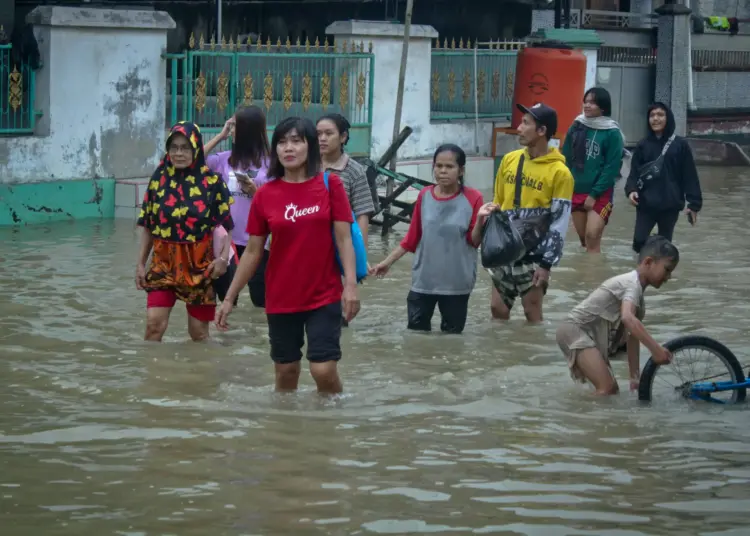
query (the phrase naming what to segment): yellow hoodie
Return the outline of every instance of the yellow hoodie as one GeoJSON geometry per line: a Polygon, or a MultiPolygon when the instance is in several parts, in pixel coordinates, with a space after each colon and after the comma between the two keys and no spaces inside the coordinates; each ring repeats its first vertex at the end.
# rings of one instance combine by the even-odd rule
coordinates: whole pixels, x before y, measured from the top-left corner
{"type": "Polygon", "coordinates": [[[552,213],[552,221],[548,235],[533,251],[529,252],[522,262],[535,262],[548,269],[558,264],[562,256],[562,248],[570,217],[574,182],[573,176],[565,163],[565,157],[555,148],[551,148],[547,154],[533,159],[529,155],[528,150],[525,148],[508,153],[504,156],[496,176],[494,194],[494,203],[498,205],[502,211],[507,211],[512,220],[538,216],[546,212],[552,213]],[[514,206],[516,186],[516,176],[521,155],[524,155],[521,196],[519,208],[514,206]]]}

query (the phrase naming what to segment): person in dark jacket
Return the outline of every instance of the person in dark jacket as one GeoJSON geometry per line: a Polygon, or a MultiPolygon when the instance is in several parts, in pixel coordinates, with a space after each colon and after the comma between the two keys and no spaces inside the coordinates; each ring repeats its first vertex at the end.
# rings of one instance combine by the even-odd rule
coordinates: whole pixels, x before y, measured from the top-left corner
{"type": "Polygon", "coordinates": [[[654,227],[658,225],[658,234],[671,241],[676,223],[687,202],[687,216],[693,226],[697,221],[697,215],[702,207],[702,195],[697,171],[692,152],[685,138],[674,134],[676,126],[673,113],[664,103],[656,102],[648,108],[648,117],[649,134],[637,144],[632,156],[630,173],[625,186],[625,193],[637,210],[633,241],[633,250],[638,253],[650,234],[654,227]],[[643,180],[642,175],[649,165],[660,159],[662,155],[661,171],[650,180],[643,180]]]}

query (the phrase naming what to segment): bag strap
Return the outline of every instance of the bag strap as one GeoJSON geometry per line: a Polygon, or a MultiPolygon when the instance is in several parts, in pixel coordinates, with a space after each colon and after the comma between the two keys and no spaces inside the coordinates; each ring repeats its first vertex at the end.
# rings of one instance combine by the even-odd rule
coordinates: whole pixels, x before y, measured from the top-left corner
{"type": "Polygon", "coordinates": [[[327,171],[325,171],[323,177],[324,183],[327,191],[328,190],[329,192],[329,179],[328,181],[329,172],[327,171]]]}
{"type": "Polygon", "coordinates": [[[515,182],[514,208],[520,208],[522,188],[522,177],[523,167],[525,159],[525,155],[523,152],[520,157],[516,173],[515,182]]]}
{"type": "Polygon", "coordinates": [[[668,140],[667,141],[662,151],[660,156],[664,156],[672,143],[675,140],[676,134],[672,134],[668,140]]]}

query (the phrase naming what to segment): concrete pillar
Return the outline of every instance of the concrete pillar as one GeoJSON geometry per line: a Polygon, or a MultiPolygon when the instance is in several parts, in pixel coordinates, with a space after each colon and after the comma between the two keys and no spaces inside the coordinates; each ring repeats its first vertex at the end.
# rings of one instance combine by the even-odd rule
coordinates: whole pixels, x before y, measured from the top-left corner
{"type": "Polygon", "coordinates": [[[668,105],[674,113],[676,124],[676,134],[683,136],[687,133],[687,119],[688,89],[692,64],[688,49],[688,44],[690,36],[690,18],[691,10],[682,4],[665,4],[656,9],[658,16],[658,30],[655,99],[668,105]]]}
{"type": "Polygon", "coordinates": [[[541,29],[550,29],[554,28],[554,9],[532,9],[531,34],[541,29]]]}
{"type": "Polygon", "coordinates": [[[156,11],[122,10],[53,6],[39,6],[25,18],[34,28],[44,66],[36,73],[36,109],[41,112],[33,138],[18,138],[14,143],[28,145],[29,154],[18,151],[18,158],[11,158],[4,171],[16,180],[81,179],[104,177],[128,178],[149,176],[163,152],[166,99],[166,62],[161,56],[166,50],[167,31],[176,27],[168,13],[156,11]]]}
{"type": "MultiPolygon", "coordinates": [[[[338,21],[330,25],[326,30],[326,35],[332,35],[337,43],[341,41],[372,43],[375,60],[373,96],[373,119],[371,145],[371,156],[378,157],[383,154],[391,143],[404,32],[404,25],[373,21],[338,21]]],[[[430,122],[431,42],[439,35],[432,26],[422,25],[412,25],[410,31],[410,40],[408,52],[401,127],[408,125],[414,128],[414,132],[402,147],[400,154],[421,153],[420,146],[425,144],[421,136],[428,137],[424,130],[430,122]]]]}

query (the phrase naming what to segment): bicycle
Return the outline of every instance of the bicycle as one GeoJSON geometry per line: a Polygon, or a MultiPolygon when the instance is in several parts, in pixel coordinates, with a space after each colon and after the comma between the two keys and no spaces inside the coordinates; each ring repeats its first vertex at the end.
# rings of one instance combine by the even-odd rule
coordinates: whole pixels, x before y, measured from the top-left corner
{"type": "Polygon", "coordinates": [[[667,397],[676,395],[684,399],[725,404],[739,403],[745,400],[747,388],[750,388],[750,378],[746,378],[738,359],[726,346],[709,337],[692,335],[675,338],[664,345],[674,356],[671,365],[660,366],[651,359],[648,360],[641,374],[638,392],[640,401],[653,402],[655,398],[661,398],[661,392],[656,390],[662,383],[667,387],[664,391],[667,397]],[[696,372],[696,361],[679,356],[692,351],[707,351],[713,358],[711,363],[722,365],[724,369],[721,374],[711,374],[705,369],[695,379],[687,380],[680,374],[687,369],[691,372],[696,372]],[[681,380],[675,385],[670,385],[664,378],[671,374],[677,374],[681,380]]]}

